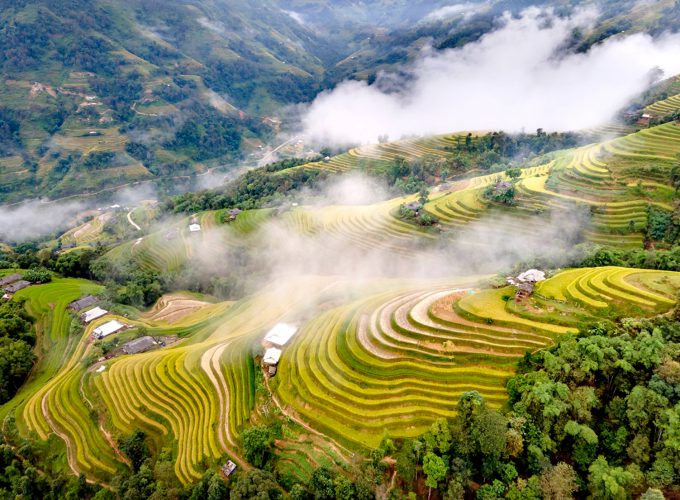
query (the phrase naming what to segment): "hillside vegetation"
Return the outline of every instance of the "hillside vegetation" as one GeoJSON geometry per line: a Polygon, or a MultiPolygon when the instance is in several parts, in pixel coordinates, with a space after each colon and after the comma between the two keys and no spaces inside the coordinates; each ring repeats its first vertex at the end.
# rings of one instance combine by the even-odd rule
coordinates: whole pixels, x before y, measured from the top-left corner
{"type": "MultiPolygon", "coordinates": [[[[414,437],[424,432],[435,418],[455,416],[457,395],[474,390],[483,395],[491,407],[499,407],[507,400],[503,384],[513,374],[516,359],[551,345],[581,324],[599,320],[610,321],[623,315],[647,316],[672,308],[680,274],[617,268],[596,268],[560,273],[542,284],[531,304],[515,305],[509,289],[479,289],[475,279],[448,283],[371,285],[365,299],[335,307],[304,323],[293,343],[287,348],[272,387],[274,404],[282,414],[325,435],[342,450],[377,448],[386,431],[392,437],[414,437]]],[[[19,292],[39,321],[52,327],[40,332],[40,345],[45,346],[33,376],[12,401],[2,407],[3,415],[13,415],[18,437],[46,440],[53,433],[63,441],[65,464],[74,471],[105,482],[126,466],[110,443],[110,435],[126,435],[131,428],[143,429],[158,450],[167,446],[175,450],[174,473],[183,484],[199,479],[206,464],[216,464],[228,456],[237,461],[243,447],[239,437],[248,423],[263,420],[257,372],[251,353],[266,330],[279,320],[297,320],[308,307],[308,296],[322,293],[325,301],[336,300],[357,285],[329,279],[307,278],[274,285],[235,304],[207,304],[175,322],[134,315],[120,319],[157,336],[178,335],[186,340],[162,350],[98,361],[99,343],[91,340],[90,333],[104,319],[74,330],[75,320],[64,310],[68,301],[95,287],[75,280],[58,280],[19,292]],[[49,297],[59,292],[58,303],[49,297]]]]}

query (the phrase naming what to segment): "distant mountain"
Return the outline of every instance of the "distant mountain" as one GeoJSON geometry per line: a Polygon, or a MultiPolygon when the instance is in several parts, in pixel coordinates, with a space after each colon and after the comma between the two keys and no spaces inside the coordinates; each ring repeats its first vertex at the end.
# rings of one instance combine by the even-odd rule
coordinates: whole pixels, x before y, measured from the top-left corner
{"type": "Polygon", "coordinates": [[[327,62],[338,58],[335,47],[267,1],[215,1],[137,0],[115,1],[3,0],[0,4],[0,143],[5,157],[0,158],[0,202],[34,194],[61,196],[159,176],[197,173],[255,148],[274,131],[277,122],[265,118],[284,104],[313,98],[327,62]]]}
{"type": "MultiPolygon", "coordinates": [[[[347,78],[371,79],[381,70],[389,71],[415,59],[425,44],[441,49],[462,46],[494,28],[499,14],[506,10],[516,12],[532,4],[550,5],[566,12],[580,2],[509,0],[455,3],[438,0],[189,0],[0,0],[0,204],[42,195],[53,198],[98,191],[149,179],[190,177],[239,160],[258,149],[278,132],[280,111],[284,105],[311,100],[319,91],[347,78]]],[[[677,25],[679,8],[670,0],[648,5],[626,0],[599,3],[603,13],[595,31],[574,34],[574,49],[582,50],[602,39],[625,30],[660,31],[677,25]]]]}

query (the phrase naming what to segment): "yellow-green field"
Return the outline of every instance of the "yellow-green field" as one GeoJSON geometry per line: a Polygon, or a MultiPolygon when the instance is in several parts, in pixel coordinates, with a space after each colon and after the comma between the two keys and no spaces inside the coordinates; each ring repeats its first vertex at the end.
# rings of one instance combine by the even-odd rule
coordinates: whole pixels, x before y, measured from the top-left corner
{"type": "Polygon", "coordinates": [[[160,446],[170,446],[175,454],[175,474],[185,484],[199,478],[206,466],[216,465],[229,457],[243,464],[239,436],[245,426],[254,421],[256,372],[260,369],[252,353],[266,331],[279,321],[299,323],[300,330],[284,350],[277,375],[268,382],[276,404],[286,416],[314,432],[281,441],[277,451],[288,471],[299,465],[298,474],[305,478],[316,463],[345,463],[345,450],[363,451],[377,445],[386,432],[395,437],[419,435],[437,416],[453,417],[458,394],[477,389],[493,407],[502,406],[506,399],[505,382],[524,353],[550,346],[560,337],[575,332],[582,321],[606,320],[616,315],[651,316],[672,308],[680,282],[680,273],[614,268],[588,268],[562,272],[540,284],[530,303],[515,303],[513,288],[481,289],[477,278],[431,281],[380,280],[358,284],[350,279],[308,276],[277,282],[237,302],[207,303],[185,295],[164,298],[153,311],[133,319],[112,315],[97,320],[82,331],[71,332],[72,316],[65,310],[69,301],[102,288],[84,280],[58,279],[49,284],[33,286],[18,293],[38,322],[40,360],[30,379],[13,400],[1,407],[0,416],[14,415],[18,432],[26,438],[44,441],[55,435],[65,444],[66,463],[73,471],[103,482],[125,466],[113,444],[117,436],[129,434],[135,428],[143,429],[160,446]],[[92,358],[91,329],[114,317],[134,326],[144,325],[151,335],[178,335],[181,341],[159,350],[101,361],[92,358]],[[325,446],[318,446],[318,432],[324,435],[325,446]]]}

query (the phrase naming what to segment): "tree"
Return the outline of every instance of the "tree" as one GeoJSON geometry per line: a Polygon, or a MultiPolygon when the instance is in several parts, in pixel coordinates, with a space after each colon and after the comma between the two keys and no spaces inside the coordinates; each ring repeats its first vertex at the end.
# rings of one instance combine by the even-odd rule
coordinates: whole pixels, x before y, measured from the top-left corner
{"type": "Polygon", "coordinates": [[[432,488],[437,488],[439,482],[445,479],[448,469],[448,467],[442,458],[429,451],[423,458],[423,470],[426,475],[426,484],[429,488],[428,493],[428,498],[430,497],[432,488]]]}
{"type": "Polygon", "coordinates": [[[502,482],[498,480],[494,480],[491,484],[485,484],[481,486],[477,492],[476,497],[479,500],[498,500],[503,499],[506,488],[502,482]]]}
{"type": "Polygon", "coordinates": [[[519,168],[507,168],[505,172],[508,177],[513,181],[518,179],[522,174],[522,170],[519,168]]]}
{"type": "Polygon", "coordinates": [[[315,500],[333,500],[335,497],[335,487],[331,471],[326,467],[318,467],[313,473],[309,483],[309,488],[315,500]]]}
{"type": "Polygon", "coordinates": [[[628,488],[632,485],[634,479],[632,474],[621,467],[613,467],[609,465],[605,457],[599,456],[589,468],[588,485],[590,494],[592,498],[601,499],[610,499],[615,500],[628,498],[629,494],[628,488]]]}
{"type": "Polygon", "coordinates": [[[69,277],[91,278],[90,264],[97,256],[97,252],[87,249],[86,250],[74,251],[59,254],[53,268],[56,272],[69,277]]]}
{"type": "Polygon", "coordinates": [[[411,483],[415,480],[417,467],[419,460],[419,455],[415,449],[413,440],[406,440],[399,451],[396,455],[396,466],[395,466],[397,473],[407,484],[411,483]]]}
{"type": "Polygon", "coordinates": [[[438,418],[431,426],[429,432],[426,436],[426,441],[429,445],[430,451],[436,450],[441,454],[447,454],[451,446],[451,434],[447,420],[444,418],[438,418]]]}
{"type": "Polygon", "coordinates": [[[507,419],[497,411],[493,410],[485,410],[479,415],[475,417],[472,427],[472,436],[476,444],[479,451],[485,456],[497,458],[505,451],[506,447],[507,419]]]}
{"type": "Polygon", "coordinates": [[[50,282],[52,278],[51,273],[47,269],[43,268],[34,268],[26,271],[23,276],[24,279],[33,283],[45,283],[50,282]]]}
{"type": "Polygon", "coordinates": [[[134,472],[137,472],[146,459],[150,457],[150,452],[145,440],[146,436],[145,431],[137,430],[131,435],[119,440],[119,445],[120,449],[130,460],[134,472]]]}
{"type": "Polygon", "coordinates": [[[289,492],[289,498],[292,500],[309,500],[310,496],[309,492],[305,488],[305,487],[300,484],[294,484],[289,492]]]}
{"type": "Polygon", "coordinates": [[[245,458],[254,466],[261,469],[267,462],[270,456],[273,438],[269,429],[264,426],[256,426],[248,429],[243,432],[243,441],[245,458]]]}
{"type": "Polygon", "coordinates": [[[459,480],[455,479],[451,479],[448,484],[447,488],[443,495],[444,500],[463,500],[465,496],[465,488],[459,480]]]}
{"type": "Polygon", "coordinates": [[[577,483],[578,477],[573,467],[563,462],[559,462],[558,464],[547,469],[540,475],[540,485],[541,491],[545,500],[559,500],[567,498],[572,498],[573,494],[578,488],[577,483]]]}
{"type": "Polygon", "coordinates": [[[649,488],[640,496],[640,500],[664,500],[664,496],[662,492],[657,489],[649,488]]]}
{"type": "Polygon", "coordinates": [[[36,358],[29,344],[22,340],[14,340],[6,337],[0,339],[0,404],[9,400],[19,388],[30,371],[36,358]]]}
{"type": "Polygon", "coordinates": [[[419,202],[421,206],[423,206],[427,203],[428,199],[429,192],[427,188],[428,187],[423,186],[420,190],[418,194],[419,194],[418,201],[419,202]]]}
{"type": "Polygon", "coordinates": [[[335,500],[353,500],[355,497],[355,491],[354,484],[346,477],[342,475],[337,475],[334,481],[335,491],[335,500]]]}
{"type": "Polygon", "coordinates": [[[281,491],[274,477],[271,473],[257,469],[253,469],[243,474],[239,475],[236,482],[232,485],[230,498],[233,500],[276,500],[281,497],[281,491]]]}
{"type": "Polygon", "coordinates": [[[215,473],[209,482],[207,494],[207,500],[222,500],[228,497],[228,491],[225,483],[219,475],[215,473]]]}

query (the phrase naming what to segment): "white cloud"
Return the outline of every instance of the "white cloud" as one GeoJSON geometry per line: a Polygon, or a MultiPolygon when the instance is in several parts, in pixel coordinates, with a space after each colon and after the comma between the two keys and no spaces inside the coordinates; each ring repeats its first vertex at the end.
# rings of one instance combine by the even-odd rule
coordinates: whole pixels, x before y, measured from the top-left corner
{"type": "Polygon", "coordinates": [[[36,199],[13,207],[5,206],[0,209],[0,241],[22,241],[41,236],[61,228],[64,229],[69,226],[76,215],[85,208],[85,204],[81,202],[42,203],[36,199]]]}
{"type": "Polygon", "coordinates": [[[300,13],[293,11],[284,10],[282,11],[286,14],[299,24],[306,27],[306,23],[303,17],[300,13]]]}
{"type": "Polygon", "coordinates": [[[502,129],[508,131],[531,130],[542,127],[548,130],[572,130],[596,126],[605,122],[649,84],[649,73],[656,67],[662,68],[667,75],[680,73],[680,35],[669,35],[655,39],[643,33],[608,40],[585,53],[559,53],[575,28],[587,26],[594,21],[595,13],[591,10],[581,11],[569,18],[558,18],[544,10],[529,8],[516,19],[506,14],[501,27],[475,42],[458,49],[424,53],[420,60],[407,70],[410,79],[401,83],[401,91],[388,93],[381,90],[380,84],[368,85],[364,82],[347,81],[316,97],[303,119],[306,134],[319,141],[340,144],[375,141],[379,135],[386,134],[393,139],[406,135],[444,133],[461,130],[502,129]]]}
{"type": "Polygon", "coordinates": [[[465,2],[445,6],[437,9],[431,12],[423,18],[423,22],[428,22],[446,20],[457,16],[461,16],[464,18],[468,18],[477,12],[486,8],[490,4],[487,2],[476,3],[470,2],[465,2]]]}

